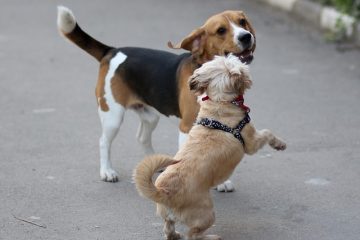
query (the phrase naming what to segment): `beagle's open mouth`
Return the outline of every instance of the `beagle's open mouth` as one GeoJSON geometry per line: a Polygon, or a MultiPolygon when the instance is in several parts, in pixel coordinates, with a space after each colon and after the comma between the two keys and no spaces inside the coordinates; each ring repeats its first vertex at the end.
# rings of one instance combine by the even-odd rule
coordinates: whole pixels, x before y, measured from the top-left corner
{"type": "MultiPolygon", "coordinates": [[[[240,53],[231,53],[235,56],[238,57],[241,61],[242,62],[246,64],[250,64],[252,61],[254,57],[253,56],[253,52],[250,50],[245,50],[240,53]]],[[[226,51],[225,50],[225,55],[227,55],[230,53],[226,51]]]]}

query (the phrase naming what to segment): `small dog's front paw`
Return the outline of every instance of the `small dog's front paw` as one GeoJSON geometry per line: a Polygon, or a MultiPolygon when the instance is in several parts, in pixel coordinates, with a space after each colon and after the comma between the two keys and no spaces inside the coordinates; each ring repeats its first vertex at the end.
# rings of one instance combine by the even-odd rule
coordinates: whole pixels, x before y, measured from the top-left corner
{"type": "Polygon", "coordinates": [[[216,190],[220,192],[233,192],[235,189],[231,181],[230,180],[226,180],[224,183],[220,184],[216,187],[216,190]]]}
{"type": "Polygon", "coordinates": [[[278,138],[274,138],[276,139],[270,143],[270,146],[275,149],[277,150],[281,150],[282,151],[286,149],[286,143],[282,140],[278,138]]]}
{"type": "Polygon", "coordinates": [[[107,169],[102,169],[100,170],[100,174],[101,180],[105,181],[106,182],[117,182],[119,179],[118,173],[114,170],[110,168],[105,168],[107,169]]]}

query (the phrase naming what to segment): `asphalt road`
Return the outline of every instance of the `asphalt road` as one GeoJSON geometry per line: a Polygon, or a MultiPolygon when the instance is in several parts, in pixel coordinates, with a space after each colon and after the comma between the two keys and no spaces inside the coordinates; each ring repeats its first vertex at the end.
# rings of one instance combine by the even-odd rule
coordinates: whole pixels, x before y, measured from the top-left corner
{"type": "MultiPolygon", "coordinates": [[[[208,231],[218,234],[227,240],[359,240],[360,235],[360,53],[356,50],[338,52],[333,44],[326,43],[318,31],[287,14],[254,1],[226,0],[170,1],[166,0],[98,1],[38,1],[1,0],[0,12],[0,240],[47,240],[112,239],[125,240],[162,239],[162,221],[155,214],[154,204],[139,197],[131,180],[132,169],[144,157],[134,135],[139,121],[134,113],[128,112],[119,135],[113,145],[113,165],[120,173],[120,182],[113,184],[99,181],[98,142],[100,131],[94,91],[98,63],[85,53],[59,36],[56,27],[56,4],[62,4],[72,9],[83,28],[99,40],[113,46],[139,46],[166,50],[167,40],[177,42],[215,13],[228,9],[244,9],[250,18],[257,32],[257,48],[251,69],[254,82],[252,89],[245,95],[246,103],[252,108],[251,117],[257,128],[268,128],[287,141],[288,149],[284,152],[275,152],[267,146],[255,156],[244,158],[232,177],[236,190],[232,193],[213,193],[217,216],[216,225],[208,231]],[[23,220],[38,224],[34,225],[23,220]]],[[[154,146],[158,152],[174,154],[177,148],[177,119],[162,117],[154,135],[154,146]]]]}

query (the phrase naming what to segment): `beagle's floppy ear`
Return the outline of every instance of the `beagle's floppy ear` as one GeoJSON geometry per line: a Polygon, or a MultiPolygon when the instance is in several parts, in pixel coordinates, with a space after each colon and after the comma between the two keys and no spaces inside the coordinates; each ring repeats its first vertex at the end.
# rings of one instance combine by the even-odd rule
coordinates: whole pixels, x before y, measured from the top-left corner
{"type": "Polygon", "coordinates": [[[169,40],[168,45],[168,46],[173,49],[183,49],[187,50],[191,52],[193,57],[198,64],[203,64],[206,60],[206,54],[204,50],[205,49],[206,37],[206,32],[204,28],[200,27],[192,32],[178,44],[174,46],[173,45],[169,40]]]}
{"type": "Polygon", "coordinates": [[[188,83],[189,85],[190,90],[196,95],[200,95],[204,93],[209,85],[210,79],[206,78],[204,78],[204,75],[194,73],[189,79],[188,83]]]}
{"type": "Polygon", "coordinates": [[[195,46],[196,48],[199,43],[201,39],[203,34],[205,33],[205,29],[202,27],[201,27],[194,30],[186,37],[179,43],[174,46],[169,40],[168,44],[168,48],[169,47],[173,49],[184,49],[193,52],[193,49],[195,46]]]}

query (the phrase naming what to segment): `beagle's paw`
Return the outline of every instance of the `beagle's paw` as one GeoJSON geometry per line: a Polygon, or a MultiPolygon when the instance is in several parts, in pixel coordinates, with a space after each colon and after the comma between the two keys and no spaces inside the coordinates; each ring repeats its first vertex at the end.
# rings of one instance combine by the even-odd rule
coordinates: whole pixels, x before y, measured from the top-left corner
{"type": "Polygon", "coordinates": [[[227,180],[223,183],[218,185],[215,189],[219,192],[233,192],[235,189],[231,181],[230,180],[227,180]]]}
{"type": "Polygon", "coordinates": [[[109,182],[117,182],[119,179],[118,173],[114,170],[110,168],[102,168],[104,169],[100,169],[100,176],[102,181],[109,182]]]}

